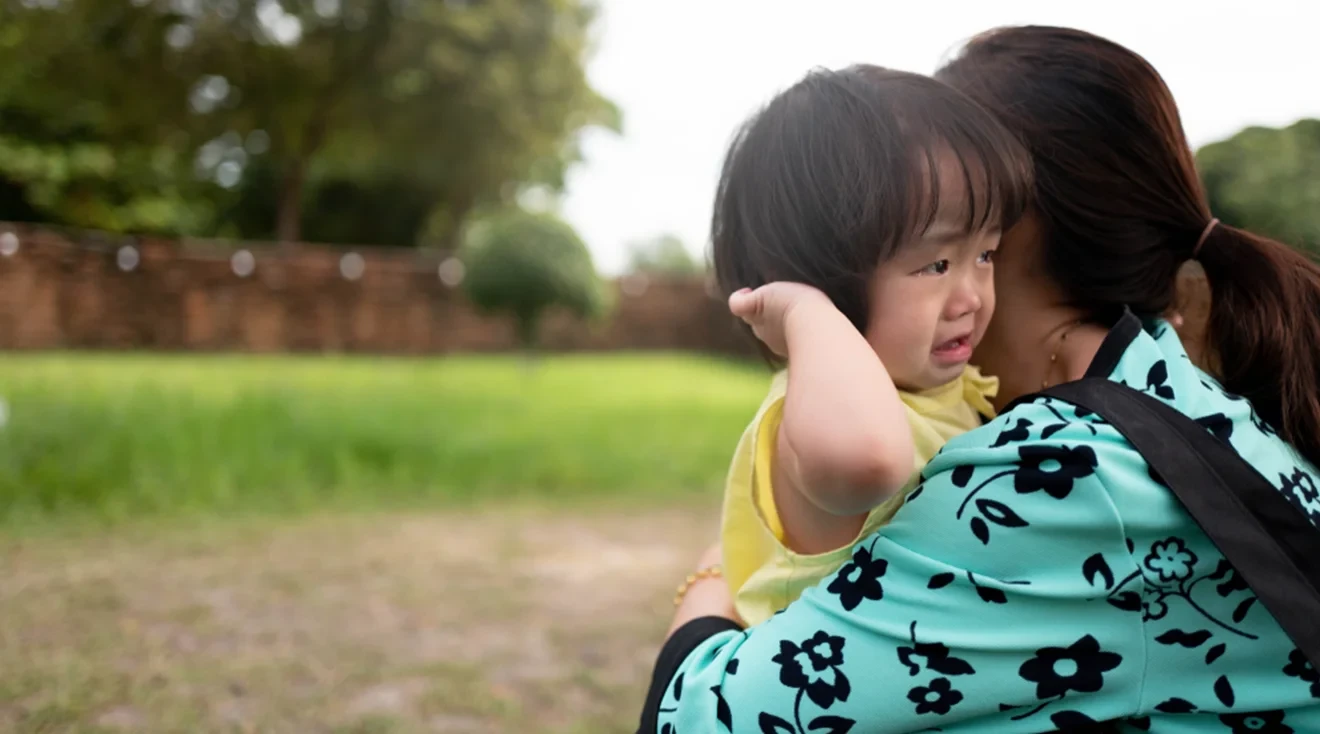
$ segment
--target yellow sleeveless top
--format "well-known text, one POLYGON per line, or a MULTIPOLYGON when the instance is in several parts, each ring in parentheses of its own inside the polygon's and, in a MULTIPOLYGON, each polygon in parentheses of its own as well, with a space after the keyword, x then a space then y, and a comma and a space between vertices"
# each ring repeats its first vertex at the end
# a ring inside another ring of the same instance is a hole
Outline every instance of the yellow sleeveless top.
MULTIPOLYGON (((771 470, 787 385, 786 370, 774 376, 768 395, 740 439, 726 481, 721 530, 724 572, 732 591, 738 613, 749 625, 762 622, 797 598, 804 590, 830 576, 851 557, 851 546, 816 555, 800 555, 783 546, 784 531, 773 501, 771 470)), ((982 418, 995 415, 989 400, 997 393, 998 380, 981 375, 976 368, 968 366, 957 380, 931 390, 913 393, 899 390, 912 433, 916 458, 914 475, 900 493, 871 511, 857 539, 864 538, 889 521, 912 489, 921 470, 950 438, 982 425, 982 418)))

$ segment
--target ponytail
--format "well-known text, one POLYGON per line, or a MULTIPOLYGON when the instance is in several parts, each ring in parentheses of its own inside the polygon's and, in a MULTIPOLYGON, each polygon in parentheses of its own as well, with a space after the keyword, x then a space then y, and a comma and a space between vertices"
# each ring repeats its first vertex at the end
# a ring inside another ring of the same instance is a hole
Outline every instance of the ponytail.
POLYGON ((1207 332, 1207 344, 1217 363, 1222 384, 1229 392, 1248 399, 1262 419, 1314 466, 1320 466, 1320 266, 1301 253, 1285 245, 1221 224, 1210 231, 1196 258, 1204 270, 1212 293, 1207 332))

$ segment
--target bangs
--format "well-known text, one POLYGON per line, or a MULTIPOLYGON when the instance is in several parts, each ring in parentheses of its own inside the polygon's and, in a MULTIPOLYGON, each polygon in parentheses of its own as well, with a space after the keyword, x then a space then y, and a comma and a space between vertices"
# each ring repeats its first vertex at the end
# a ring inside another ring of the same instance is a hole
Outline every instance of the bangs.
POLYGON ((969 234, 986 231, 1003 231, 1013 226, 1026 211, 1032 192, 1032 165, 1025 147, 970 100, 952 99, 947 110, 938 105, 913 111, 926 113, 904 121, 908 149, 912 152, 907 172, 907 215, 904 242, 921 236, 937 226, 943 234, 969 234))

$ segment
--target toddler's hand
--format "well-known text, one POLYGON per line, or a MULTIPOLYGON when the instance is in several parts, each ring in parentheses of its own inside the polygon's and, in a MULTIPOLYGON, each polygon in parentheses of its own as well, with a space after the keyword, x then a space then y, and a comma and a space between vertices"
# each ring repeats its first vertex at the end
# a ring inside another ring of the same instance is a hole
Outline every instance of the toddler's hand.
POLYGON ((824 293, 814 287, 794 282, 780 281, 770 283, 756 289, 743 289, 732 294, 729 299, 729 307, 732 313, 750 326, 757 338, 773 352, 781 357, 788 357, 786 325, 790 312, 805 303, 817 302, 832 307, 832 303, 824 293))

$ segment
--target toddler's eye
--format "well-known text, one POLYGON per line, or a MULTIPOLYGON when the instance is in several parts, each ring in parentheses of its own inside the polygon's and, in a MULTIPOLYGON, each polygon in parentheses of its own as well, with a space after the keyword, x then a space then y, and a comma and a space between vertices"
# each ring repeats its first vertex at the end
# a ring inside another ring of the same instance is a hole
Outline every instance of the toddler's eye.
POLYGON ((937 275, 942 275, 948 272, 950 264, 949 260, 945 259, 931 263, 918 271, 920 274, 937 275))
POLYGON ((979 262, 985 264, 992 263, 995 258, 995 250, 989 250, 982 252, 978 259, 979 262))

